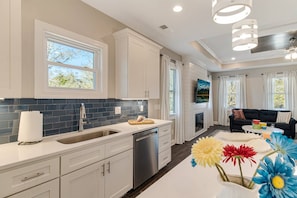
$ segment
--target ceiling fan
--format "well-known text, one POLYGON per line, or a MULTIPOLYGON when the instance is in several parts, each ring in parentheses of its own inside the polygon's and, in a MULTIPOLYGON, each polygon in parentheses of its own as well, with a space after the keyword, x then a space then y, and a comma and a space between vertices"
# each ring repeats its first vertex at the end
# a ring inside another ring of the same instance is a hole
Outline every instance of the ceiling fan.
POLYGON ((258 38, 258 46, 252 49, 251 48, 251 53, 255 53, 267 51, 278 50, 286 49, 286 50, 290 48, 292 44, 292 41, 291 41, 294 37, 296 40, 297 36, 297 30, 293 31, 287 32, 259 37, 258 38))

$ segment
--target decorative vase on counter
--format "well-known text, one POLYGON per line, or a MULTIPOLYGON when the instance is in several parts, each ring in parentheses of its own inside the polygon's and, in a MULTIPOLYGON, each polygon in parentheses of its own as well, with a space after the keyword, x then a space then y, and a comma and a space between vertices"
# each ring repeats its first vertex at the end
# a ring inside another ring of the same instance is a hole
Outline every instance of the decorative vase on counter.
MULTIPOLYGON (((216 198, 259 198, 258 189, 256 185, 254 185, 252 189, 249 189, 240 185, 241 181, 241 178, 238 176, 228 176, 230 182, 228 182, 222 181, 221 177, 219 175, 218 178, 218 182, 222 185, 222 189, 220 193, 218 194, 216 198)), ((247 186, 250 180, 249 180, 245 178, 244 181, 246 186, 247 186)))

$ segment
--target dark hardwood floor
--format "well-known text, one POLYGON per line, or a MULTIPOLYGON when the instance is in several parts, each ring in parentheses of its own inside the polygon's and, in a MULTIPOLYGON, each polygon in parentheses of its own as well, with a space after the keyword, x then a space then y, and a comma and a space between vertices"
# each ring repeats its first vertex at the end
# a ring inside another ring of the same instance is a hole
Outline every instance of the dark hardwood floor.
POLYGON ((140 186, 134 190, 129 191, 126 195, 122 196, 125 198, 133 198, 140 194, 143 191, 159 179, 173 168, 191 154, 191 149, 192 145, 198 138, 206 136, 210 136, 216 130, 224 130, 229 131, 229 127, 216 125, 211 127, 206 131, 206 132, 194 139, 185 143, 180 145, 176 145, 172 146, 172 161, 155 175, 140 186))

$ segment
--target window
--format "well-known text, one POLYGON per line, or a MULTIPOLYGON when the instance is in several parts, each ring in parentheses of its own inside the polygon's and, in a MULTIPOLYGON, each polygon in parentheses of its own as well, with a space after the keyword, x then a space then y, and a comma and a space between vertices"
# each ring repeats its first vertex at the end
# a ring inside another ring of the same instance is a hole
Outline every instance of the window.
POLYGON ((271 93, 273 109, 287 109, 287 99, 286 88, 287 80, 288 80, 287 78, 282 76, 277 76, 279 77, 273 77, 272 80, 272 95, 271 93))
POLYGON ((98 59, 98 53, 94 50, 90 50, 80 46, 65 44, 62 42, 53 40, 50 37, 47 41, 47 55, 48 77, 48 87, 63 88, 90 89, 95 89, 96 75, 96 69, 97 67, 95 59, 98 59))
POLYGON ((176 113, 176 69, 174 68, 170 68, 169 73, 169 114, 172 115, 176 113))
POLYGON ((226 91, 227 97, 226 104, 226 108, 230 109, 234 108, 239 107, 240 101, 240 80, 238 79, 227 79, 229 80, 226 80, 227 93, 226 91))
POLYGON ((35 91, 35 98, 107 98, 107 45, 97 41, 77 34, 52 25, 36 20, 35 23, 35 91))

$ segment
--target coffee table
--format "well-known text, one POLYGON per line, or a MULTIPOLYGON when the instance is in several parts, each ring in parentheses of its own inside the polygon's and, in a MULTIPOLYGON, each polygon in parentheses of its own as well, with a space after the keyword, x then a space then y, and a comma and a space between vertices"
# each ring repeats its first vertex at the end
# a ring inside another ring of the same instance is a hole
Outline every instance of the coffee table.
POLYGON ((253 125, 243 125, 242 128, 243 129, 245 133, 252 133, 259 134, 266 133, 270 133, 274 132, 281 133, 283 134, 284 132, 285 131, 279 128, 272 127, 268 127, 265 129, 255 129, 251 126, 253 125))

